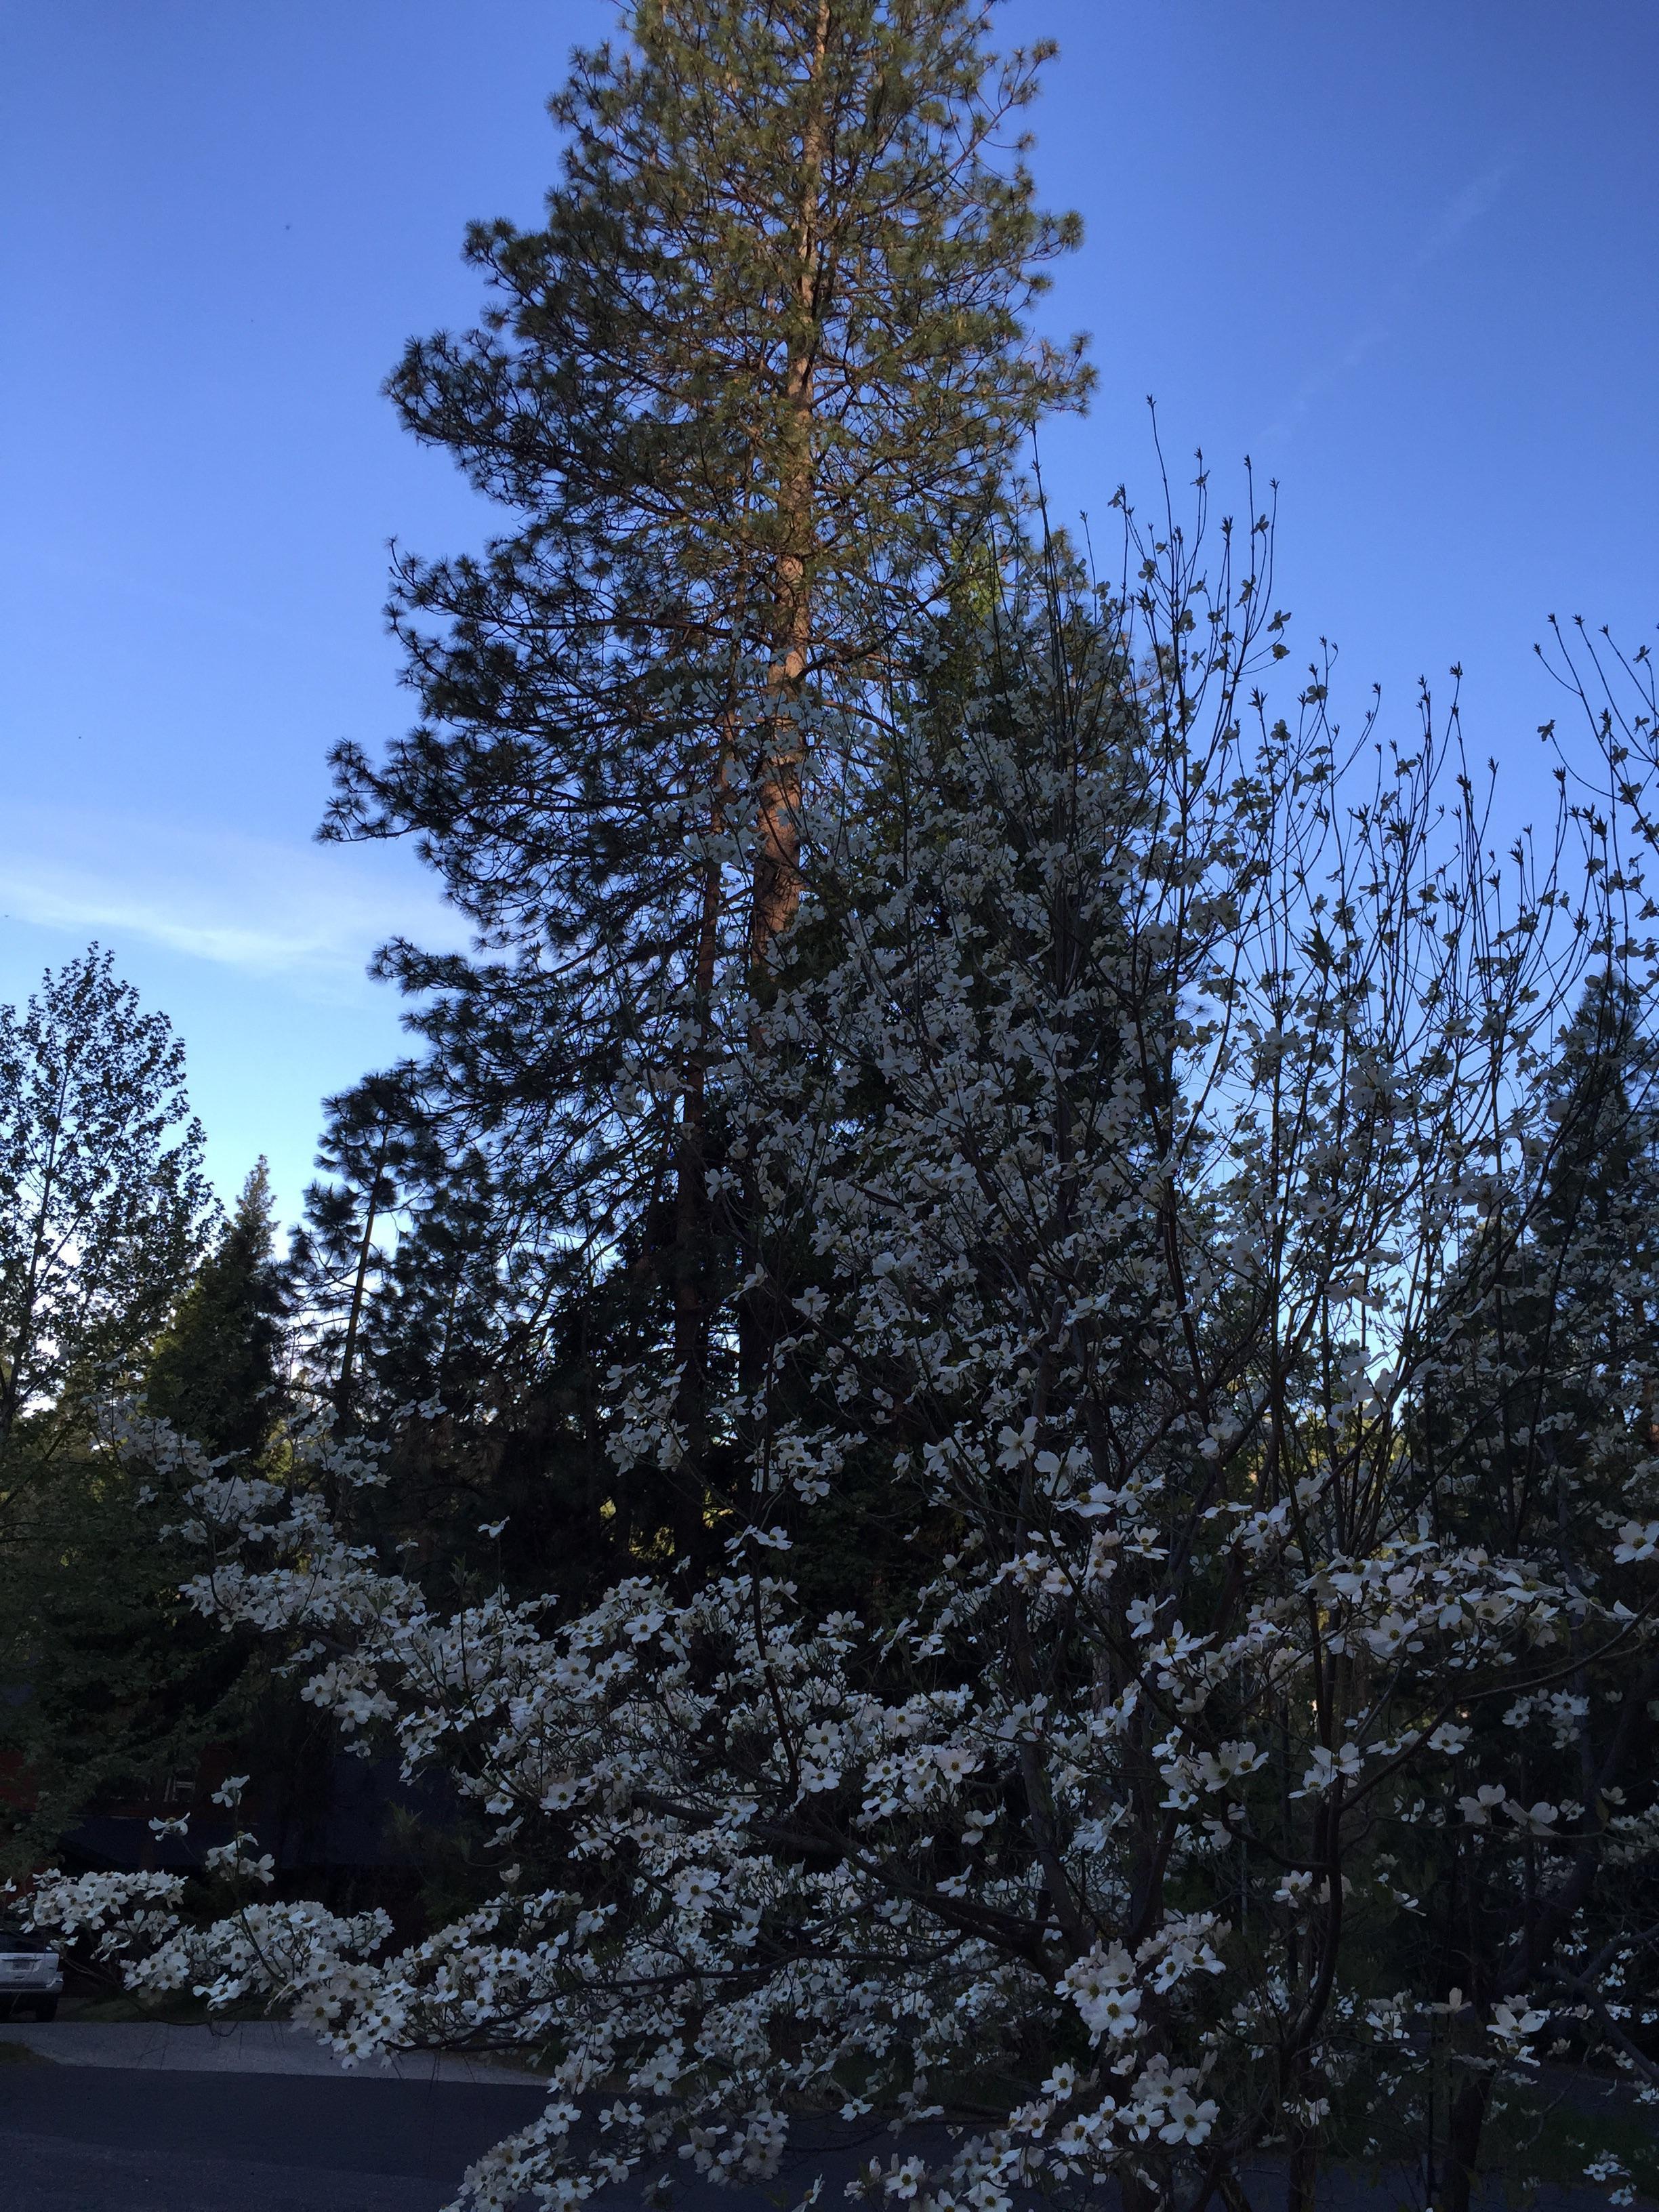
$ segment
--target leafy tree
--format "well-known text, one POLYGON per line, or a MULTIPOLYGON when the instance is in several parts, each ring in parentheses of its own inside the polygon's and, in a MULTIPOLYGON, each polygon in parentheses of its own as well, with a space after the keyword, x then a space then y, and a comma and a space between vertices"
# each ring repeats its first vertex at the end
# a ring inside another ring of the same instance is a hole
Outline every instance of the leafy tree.
POLYGON ((145 1390, 149 1408, 214 1455, 258 1453, 277 1415, 283 1344, 284 1284, 276 1257, 270 1186, 263 1158, 250 1174, 220 1242, 199 1268, 150 1360, 145 1390))
POLYGON ((799 897, 801 795, 814 777, 832 784, 880 734, 891 647, 1006 494, 1010 459, 1043 409, 1080 403, 1089 380, 1077 349, 1033 343, 1024 325, 1047 260, 1077 240, 1077 222, 1040 216, 1023 162, 1005 159, 1000 134, 1031 99, 1044 47, 999 62, 985 46, 988 9, 972 0, 641 0, 627 48, 580 53, 551 112, 568 134, 563 171, 538 230, 477 225, 466 247, 492 295, 481 328, 412 344, 390 385, 404 421, 514 518, 482 559, 402 562, 393 612, 424 719, 379 765, 343 747, 334 835, 415 834, 488 951, 436 958, 400 942, 386 954, 434 1049, 428 1091, 467 1141, 483 1141, 522 1222, 598 1251, 637 1221, 681 1382, 687 1533, 695 1528, 720 1348, 709 1331, 726 1253, 708 1213, 708 1176, 719 1166, 708 1100, 714 1003, 763 965, 799 897))
POLYGON ((179 1594, 191 1557, 179 1536, 162 1537, 142 1499, 143 1479, 103 1443, 98 1404, 111 1387, 135 1383, 171 1310, 193 1310, 189 1282, 208 1239, 211 1206, 201 1165, 202 1134, 185 1097, 183 1051, 163 1015, 142 1012, 135 991, 115 976, 110 957, 95 947, 46 979, 24 1009, 0 1008, 0 1479, 7 1508, 0 1558, 0 1672, 11 1691, 0 1713, 0 1741, 21 1760, 28 1786, 10 1808, 3 1855, 11 1870, 37 1860, 102 1790, 192 1762, 236 1668, 234 1648, 206 1634, 179 1594))
MULTIPOLYGON (((379 1723, 487 1816, 499 1887, 483 1907, 400 1947, 380 1923, 254 1904, 224 1911, 143 1881, 49 1881, 36 1915, 122 1949, 141 1988, 237 1975, 325 2019, 336 2049, 524 2042, 554 2060, 549 2114, 468 2179, 479 2204, 529 2184, 563 2196, 694 2164, 725 2179, 775 2176, 803 2109, 911 2118, 956 2101, 985 2116, 946 2146, 870 2167, 871 2191, 1008 2209, 1017 2186, 1048 2180, 1076 2201, 1115 2187, 1131 2212, 1237 2201, 1265 2150, 1285 2160, 1289 2212, 1313 2212, 1328 2156, 1374 2145, 1451 2057, 1523 2085, 1534 2054, 1565 2032, 1654 2071, 1624 2019, 1632 1977, 1658 1943, 1659 1797, 1638 1755, 1618 1808, 1531 1796, 1528 1761, 1576 1756, 1574 1698, 1659 1662, 1659 1457, 1627 1417, 1646 1360, 1635 1335, 1616 1384, 1567 1366, 1561 1410, 1593 1389, 1601 1433, 1504 1555, 1487 1541, 1464 1447, 1443 1452, 1432 1420, 1455 1364, 1454 1320, 1521 1296, 1570 1219, 1600 1219, 1581 1279, 1587 1343, 1605 1257, 1623 1252, 1614 1192, 1637 1158, 1551 1144, 1648 1063, 1644 1044, 1606 1082, 1571 1012, 1585 974, 1620 936, 1606 820, 1590 817, 1584 878, 1522 867, 1520 911, 1502 908, 1472 802, 1438 728, 1362 783, 1344 780, 1316 670, 1290 723, 1243 708, 1276 637, 1259 533, 1244 574, 1176 532, 1137 553, 1134 604, 1003 623, 973 662, 1010 670, 896 726, 892 813, 810 817, 825 851, 767 1002, 728 1010, 719 1103, 738 1164, 720 1193, 758 1274, 727 1290, 722 1328, 759 1292, 769 1329, 761 1382, 724 1398, 720 1553, 678 1577, 635 1565, 580 1615, 472 1584, 457 1601, 329 1516, 312 1463, 260 1483, 204 1473, 193 1487, 211 1603, 228 1624, 276 1626, 315 1656, 306 1692, 352 1735, 379 1723), (1482 1972, 1453 1999, 1418 1876, 1469 1832, 1485 1894, 1569 1923, 1517 1978, 1496 1915, 1470 1916, 1482 1972), (811 1571, 825 1524, 866 1515, 877 1468, 890 1535, 927 1553, 901 1618, 817 1600, 811 1571)), ((650 1349, 608 1389, 613 1457, 650 1470, 683 1449, 677 1379, 650 1349)), ((1635 946, 1628 985, 1650 1005, 1654 949, 1635 946)))
POLYGON ((82 1400, 114 1374, 131 1374, 202 1255, 211 1204, 202 1168, 203 1136, 185 1096, 183 1050, 164 1014, 142 1012, 136 991, 114 975, 111 956, 95 947, 46 977, 24 1009, 0 1007, 0 1489, 16 1482, 20 1468, 77 1436, 82 1400))

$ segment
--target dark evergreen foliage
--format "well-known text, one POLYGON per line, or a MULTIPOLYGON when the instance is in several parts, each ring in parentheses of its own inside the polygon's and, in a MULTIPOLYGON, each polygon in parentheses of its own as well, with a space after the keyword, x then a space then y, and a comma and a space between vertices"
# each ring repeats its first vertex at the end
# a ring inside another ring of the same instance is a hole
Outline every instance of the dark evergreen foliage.
POLYGON ((289 1272, 303 1317, 312 1381, 330 1403, 341 1428, 349 1430, 356 1420, 363 1324, 367 1304, 386 1266, 387 1253, 398 1229, 404 1179, 435 1157, 433 1139, 422 1121, 413 1071, 402 1067, 366 1077, 354 1087, 324 1103, 325 1126, 316 1163, 325 1176, 307 1188, 304 1222, 292 1232, 289 1272))
POLYGON ((1030 101, 1042 49, 995 59, 979 0, 647 0, 630 12, 629 46, 580 54, 551 111, 567 134, 563 173, 538 230, 476 225, 466 248, 491 295, 480 328, 412 344, 390 387, 409 428, 447 452, 508 519, 483 558, 401 562, 393 613, 423 719, 379 764, 344 747, 330 835, 413 835, 480 937, 472 955, 432 956, 400 941, 383 955, 430 1047, 422 1102, 450 1158, 478 1147, 511 1238, 516 1297, 546 1315, 580 1283, 614 1277, 679 1376, 688 1449, 670 1520, 682 1547, 700 1541, 714 1397, 729 1352, 708 1331, 732 1248, 711 1219, 707 1184, 720 1148, 709 1091, 713 1008, 720 994, 756 987, 799 896, 802 794, 863 774, 879 744, 896 653, 921 611, 944 600, 954 559, 1008 498, 1010 464, 1043 409, 1080 403, 1089 380, 1079 350, 1034 343, 1025 324, 1046 261, 1076 240, 1076 221, 1042 216, 1003 129, 1030 101))
POLYGON ((151 1358, 146 1386, 147 1406, 212 1455, 259 1452, 278 1414, 285 1295, 283 1276, 275 1255, 270 1184, 263 1158, 247 1178, 234 1212, 215 1251, 204 1262, 151 1358))

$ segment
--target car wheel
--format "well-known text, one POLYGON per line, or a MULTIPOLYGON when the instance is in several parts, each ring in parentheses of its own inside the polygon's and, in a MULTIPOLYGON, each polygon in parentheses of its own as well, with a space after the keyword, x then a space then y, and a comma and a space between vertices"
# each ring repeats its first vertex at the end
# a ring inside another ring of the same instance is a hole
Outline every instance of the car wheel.
POLYGON ((53 1997, 36 2001, 33 2008, 35 2019, 40 2022, 50 2022, 56 2019, 58 2001, 53 1997))

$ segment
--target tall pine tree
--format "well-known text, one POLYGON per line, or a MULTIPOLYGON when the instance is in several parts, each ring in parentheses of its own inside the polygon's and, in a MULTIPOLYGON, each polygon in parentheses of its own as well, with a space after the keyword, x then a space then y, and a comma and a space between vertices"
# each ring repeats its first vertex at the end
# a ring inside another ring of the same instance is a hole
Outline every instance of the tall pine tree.
POLYGON ((412 344, 390 386, 405 421, 513 517, 483 558, 401 563, 393 611, 424 719, 380 763, 343 749, 334 835, 416 835, 484 947, 471 959, 392 945, 386 965, 422 1002, 438 1104, 491 1151, 518 1219, 554 1243, 611 1251, 641 1222, 679 1376, 690 1491, 707 1447, 717 1246, 710 1216, 712 1012, 722 992, 754 988, 799 895, 803 801, 853 775, 879 732, 895 639, 945 592, 952 562, 1006 497, 1012 460, 1044 409, 1082 403, 1089 379, 1079 349, 1034 343, 1026 321, 1047 261, 1077 240, 1077 222, 1038 213, 1016 131, 1044 50, 994 57, 981 0, 638 0, 628 48, 580 53, 551 112, 567 133, 563 173, 538 230, 477 225, 466 247, 491 294, 481 328, 412 344))

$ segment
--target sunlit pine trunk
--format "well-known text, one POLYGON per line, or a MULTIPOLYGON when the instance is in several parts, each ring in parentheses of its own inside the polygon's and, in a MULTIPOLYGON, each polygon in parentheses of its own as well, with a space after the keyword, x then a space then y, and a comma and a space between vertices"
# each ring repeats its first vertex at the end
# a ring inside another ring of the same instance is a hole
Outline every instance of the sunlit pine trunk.
MULTIPOLYGON (((815 541, 814 404, 823 252, 820 202, 828 145, 828 122, 824 77, 830 27, 830 0, 818 0, 813 30, 795 234, 792 305, 795 319, 785 372, 776 516, 777 550, 772 572, 773 623, 761 753, 756 781, 749 962, 753 983, 763 988, 775 942, 794 921, 800 898, 800 820, 805 745, 799 715, 812 639, 811 559, 815 541)), ((740 1302, 738 1317, 739 1385, 747 1396, 762 1386, 768 1355, 769 1309, 763 1294, 751 1291, 740 1302)), ((755 1218, 753 1193, 745 1192, 744 1217, 755 1218)), ((744 1249, 744 1273, 751 1272, 757 1255, 744 1249)))
POLYGON ((757 778, 750 952, 752 967, 763 969, 775 939, 792 923, 799 902, 800 814, 804 748, 799 714, 811 641, 811 574, 815 506, 814 391, 823 261, 820 205, 828 130, 823 80, 830 26, 830 0, 818 0, 813 33, 809 94, 802 137, 800 185, 794 243, 793 307, 797 319, 787 362, 777 513, 778 546, 774 573, 774 623, 763 754, 757 778))

